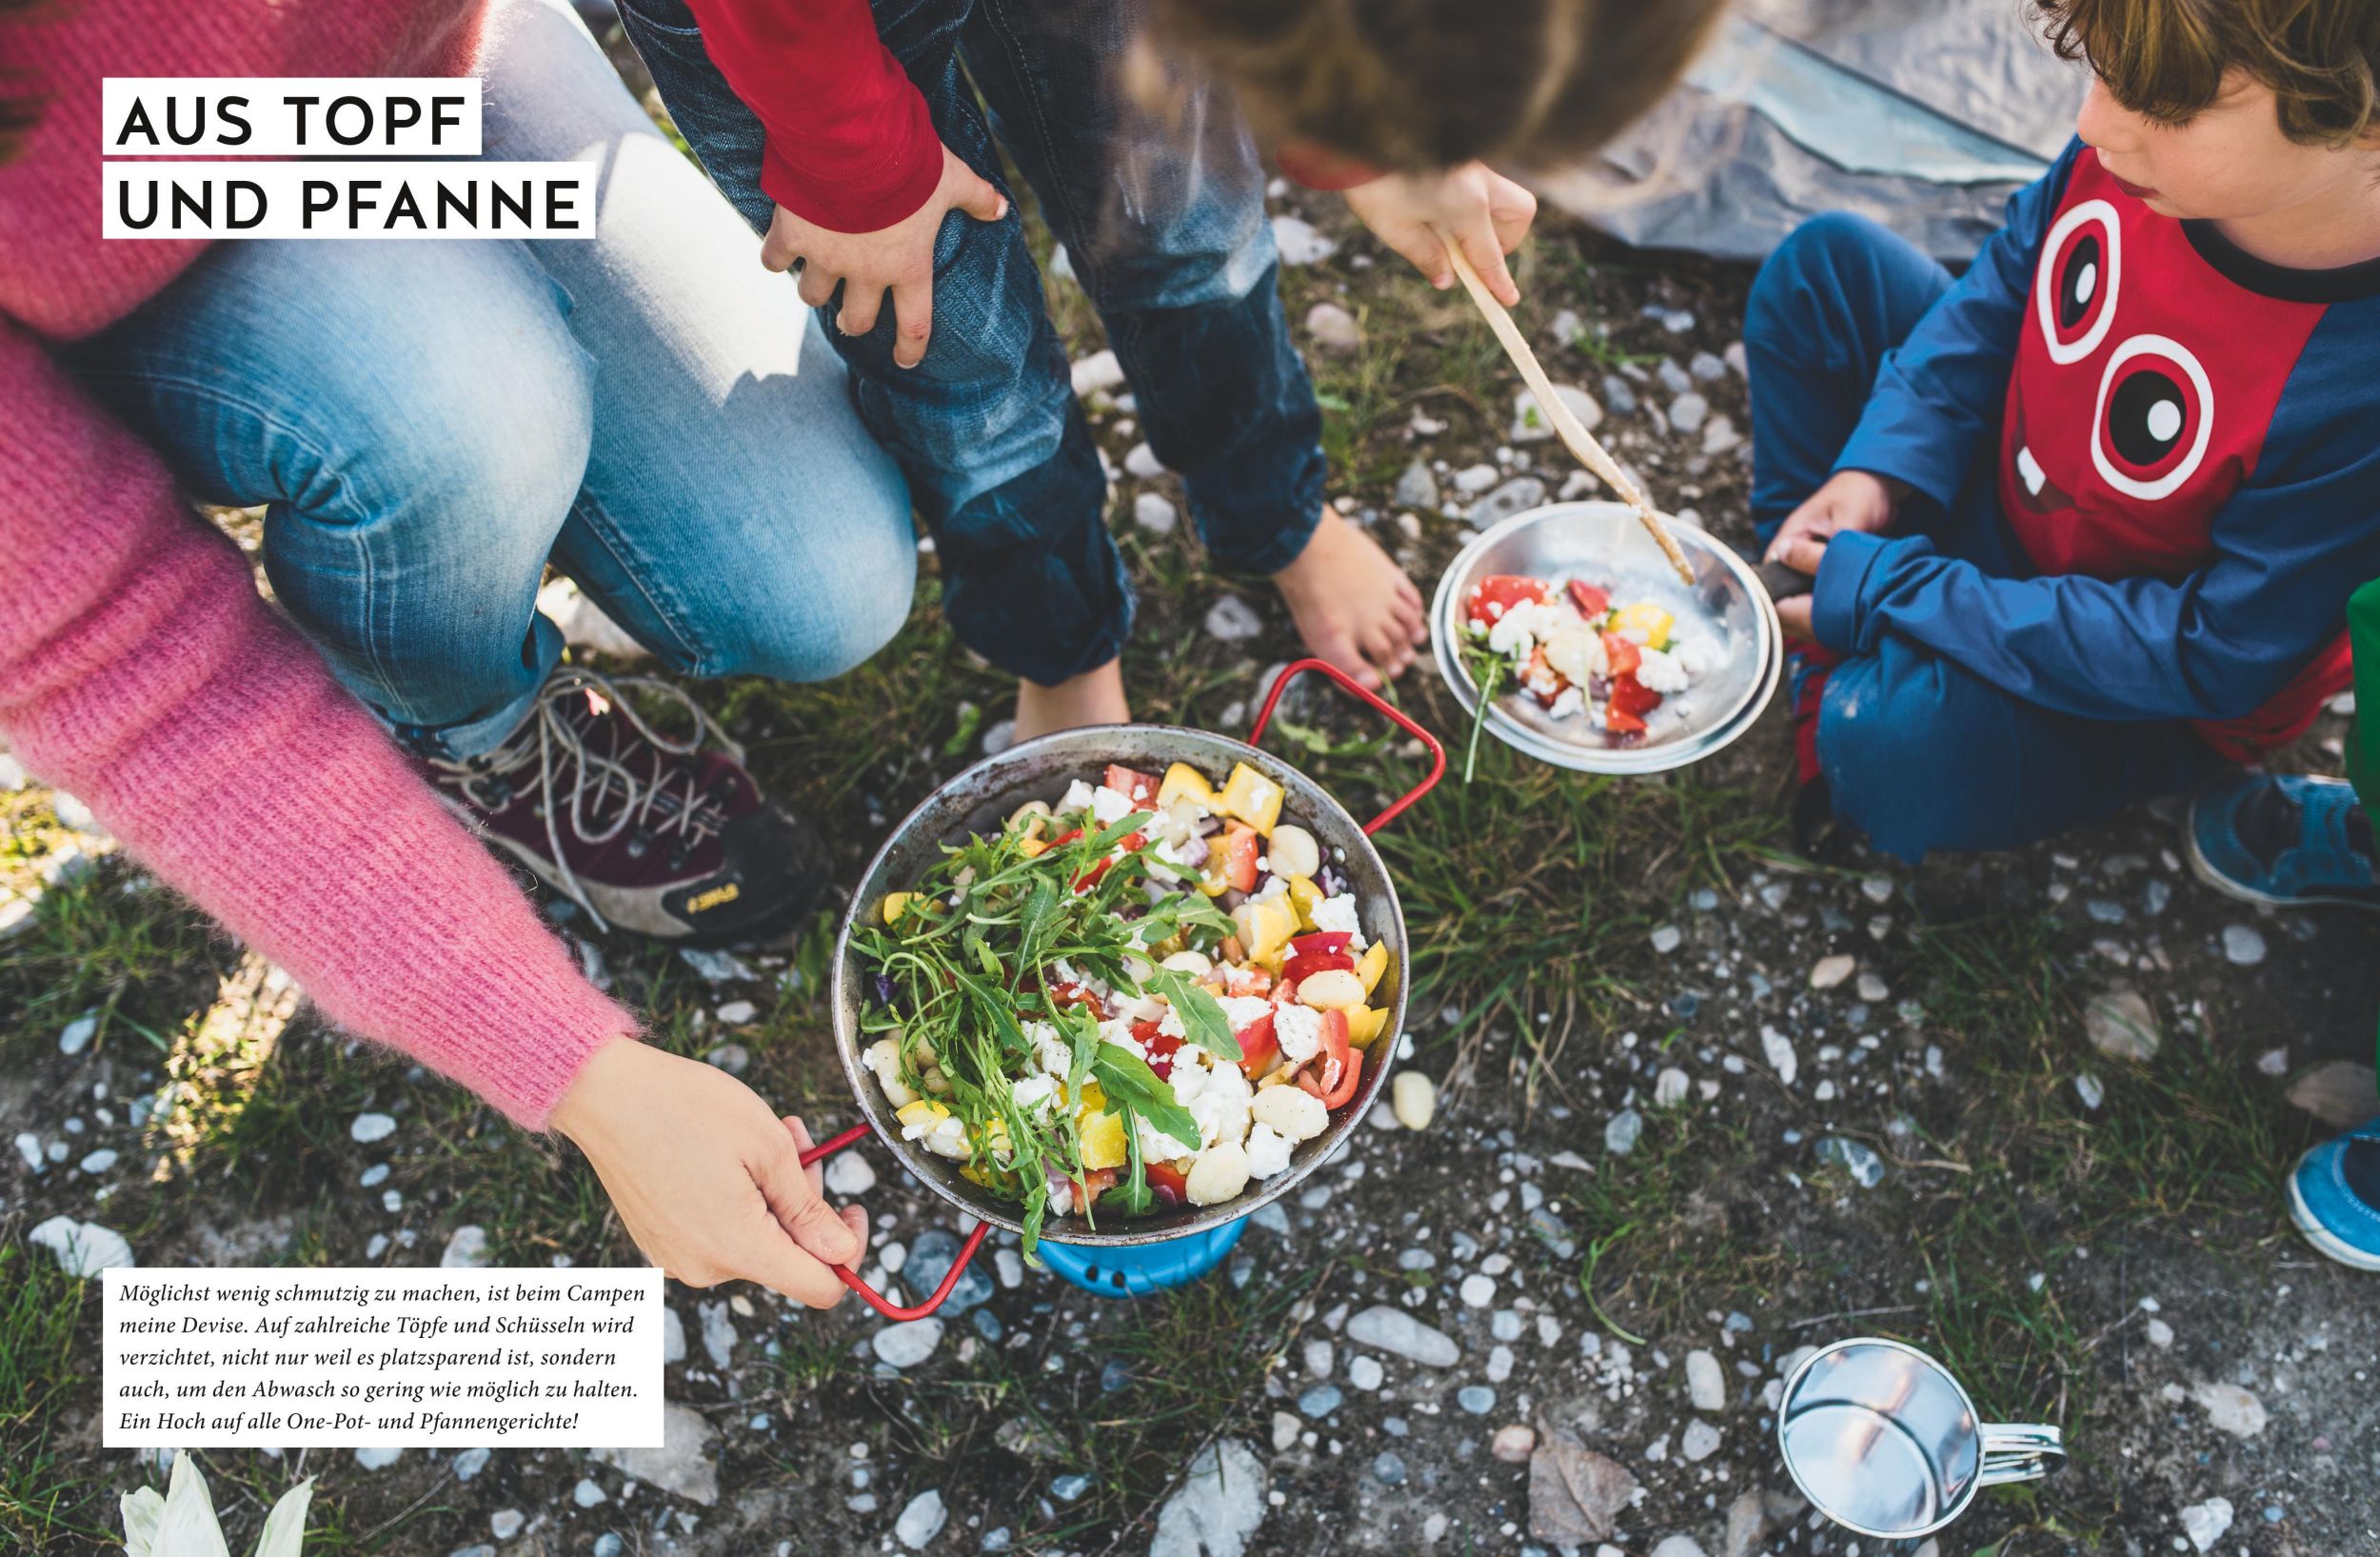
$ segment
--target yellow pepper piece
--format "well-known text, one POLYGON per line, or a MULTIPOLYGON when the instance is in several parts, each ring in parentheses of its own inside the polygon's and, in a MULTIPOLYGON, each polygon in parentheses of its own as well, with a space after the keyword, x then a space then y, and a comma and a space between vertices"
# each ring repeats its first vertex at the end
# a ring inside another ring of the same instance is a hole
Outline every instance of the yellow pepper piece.
POLYGON ((1269 836, 1279 819, 1286 796, 1282 788, 1243 762, 1234 766, 1220 799, 1222 810, 1247 823, 1260 833, 1269 836))
POLYGON ((995 1118, 984 1122, 976 1132, 976 1146, 981 1152, 1005 1157, 1012 1152, 1012 1144, 1003 1120, 995 1118))
POLYGON ((1221 809, 1221 802, 1206 777, 1196 769, 1184 763, 1175 763, 1168 768, 1160 783, 1157 803, 1160 808, 1169 807, 1179 800, 1189 799, 1211 812, 1221 809))
POLYGON ((1086 1117, 1104 1108, 1107 1101, 1102 1088, 1096 1081, 1085 1081, 1080 1095, 1079 1117, 1086 1117))
POLYGON ((1045 852, 1049 847, 1046 841, 1039 838, 1027 837, 1019 842, 1020 852, 1027 859, 1036 858, 1045 852))
POLYGON ((910 903, 916 900, 919 894, 907 892, 888 893, 883 901, 881 911, 883 922, 888 927, 896 924, 910 903))
POLYGON ((1247 960, 1269 966, 1277 964, 1289 940, 1297 931, 1296 914, 1283 898, 1276 898, 1259 902, 1243 903, 1232 915, 1247 960))
POLYGON ((1674 629, 1674 618, 1666 611, 1651 603, 1637 602, 1618 609, 1611 619, 1609 630, 1619 633, 1641 632, 1644 647, 1658 650, 1666 649, 1674 629))
POLYGON ((1323 901, 1323 895, 1309 877, 1293 875, 1288 882, 1288 897, 1295 910, 1300 931, 1308 933, 1316 932, 1317 928, 1313 916, 1315 908, 1323 901))
POLYGON ((1128 1151, 1123 1120, 1121 1115, 1102 1111, 1091 1115, 1081 1121, 1081 1131, 1083 1168, 1093 1170, 1121 1167, 1128 1161, 1128 1151))
POLYGON ((1350 1043, 1360 1049, 1378 1039, 1384 1028, 1389 1013, 1388 1008, 1364 1007, 1348 1012, 1347 1017, 1350 1043))
POLYGON ((922 1098, 903 1106, 896 1111, 896 1118, 903 1126, 912 1128, 936 1124, 950 1117, 950 1111, 943 1104, 922 1098))
POLYGON ((1357 971, 1367 997, 1378 987, 1388 968, 1390 958, 1385 943, 1375 942, 1364 952, 1359 962, 1357 971))

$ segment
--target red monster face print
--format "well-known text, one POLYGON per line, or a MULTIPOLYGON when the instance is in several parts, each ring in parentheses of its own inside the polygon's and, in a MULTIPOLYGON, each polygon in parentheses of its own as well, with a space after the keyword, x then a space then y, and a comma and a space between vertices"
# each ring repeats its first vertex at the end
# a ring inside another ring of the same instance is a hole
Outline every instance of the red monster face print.
POLYGON ((2074 164, 2063 206, 2043 241, 2006 405, 2000 482, 2003 509, 2034 565, 2046 572, 2179 575, 2204 563, 2213 515, 2252 469, 2274 408, 2322 309, 2263 296, 2231 282, 2199 254, 2181 223, 2157 215, 2116 187, 2087 150, 2074 164))

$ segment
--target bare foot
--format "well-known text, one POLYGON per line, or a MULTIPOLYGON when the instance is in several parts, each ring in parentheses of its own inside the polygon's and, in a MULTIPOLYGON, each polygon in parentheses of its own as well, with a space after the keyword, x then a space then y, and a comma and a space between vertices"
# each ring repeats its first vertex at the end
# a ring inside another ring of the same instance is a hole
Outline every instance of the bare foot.
POLYGON ((1090 726, 1129 723, 1131 714, 1121 680, 1120 660, 1114 660, 1051 688, 1021 679, 1016 708, 1016 739, 1021 741, 1057 731, 1090 726))
POLYGON ((1401 674, 1427 638, 1426 610, 1417 587, 1372 538, 1326 505, 1307 548, 1286 568, 1273 575, 1308 649, 1372 689, 1401 674))

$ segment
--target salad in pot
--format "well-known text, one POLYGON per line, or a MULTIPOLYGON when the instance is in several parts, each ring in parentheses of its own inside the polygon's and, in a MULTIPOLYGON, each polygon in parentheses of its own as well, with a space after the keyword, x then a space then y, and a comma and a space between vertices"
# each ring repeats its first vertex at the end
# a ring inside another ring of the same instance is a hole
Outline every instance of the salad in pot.
POLYGON ((1011 813, 1000 829, 953 846, 911 890, 888 893, 852 941, 869 986, 861 1017, 863 1062, 891 1105, 903 1139, 955 1163, 967 1180, 1020 1208, 1028 1257, 1050 1215, 1089 1223, 1180 1206, 1221 1206, 1279 1172, 1359 1095, 1367 1054, 1384 1033, 1389 1008, 1372 1003, 1392 971, 1393 948, 1365 937, 1357 902, 1310 830, 1283 817, 1283 788, 1243 763, 1219 788, 1198 769, 1178 763, 1160 776, 1119 766, 1011 813))

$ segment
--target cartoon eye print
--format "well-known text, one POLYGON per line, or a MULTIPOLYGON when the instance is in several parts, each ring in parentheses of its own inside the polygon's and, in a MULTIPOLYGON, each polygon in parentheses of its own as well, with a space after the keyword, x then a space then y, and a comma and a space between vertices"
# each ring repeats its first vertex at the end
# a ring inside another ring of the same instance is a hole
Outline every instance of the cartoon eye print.
POLYGON ((2100 475, 2117 491, 2139 500, 2161 500, 2180 489, 2202 465, 2211 437, 2214 405, 2211 380, 2193 352, 2168 337, 2143 334, 2125 341, 2111 356, 2101 381, 2092 437, 2092 457, 2100 475))
POLYGON ((2066 211, 2049 232, 2035 274, 2035 301, 2041 331, 2053 362, 2066 367, 2089 357, 2103 343, 2115 316, 2121 275, 2121 227, 2115 210, 2108 201, 2092 199, 2066 211))

